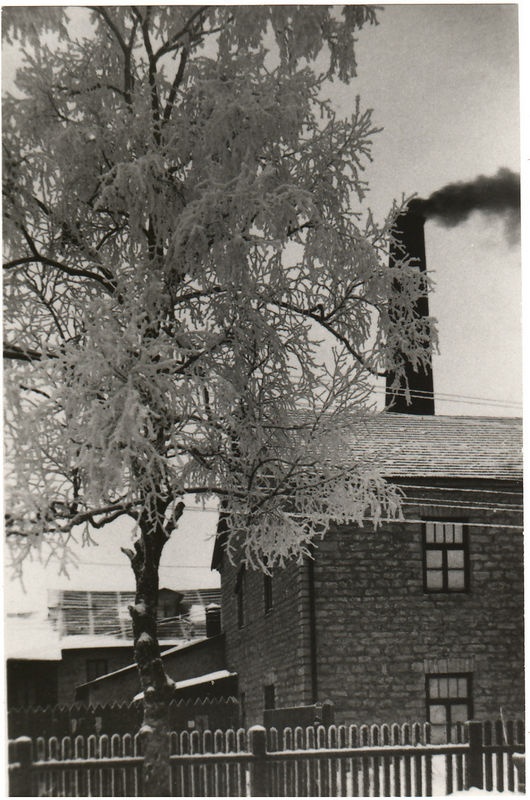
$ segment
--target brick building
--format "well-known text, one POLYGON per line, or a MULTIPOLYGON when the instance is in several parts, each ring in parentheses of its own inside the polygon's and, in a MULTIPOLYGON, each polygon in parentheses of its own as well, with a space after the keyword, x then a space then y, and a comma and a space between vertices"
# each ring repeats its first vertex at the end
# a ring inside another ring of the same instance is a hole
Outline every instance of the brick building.
POLYGON ((316 548, 314 560, 275 571, 272 578, 230 563, 222 551, 222 538, 217 542, 212 565, 220 571, 222 586, 222 626, 226 641, 226 668, 238 673, 240 701, 246 725, 262 721, 265 708, 305 705, 330 699, 335 705, 337 722, 360 723, 430 720, 439 739, 445 739, 453 723, 473 717, 521 716, 523 707, 523 585, 521 421, 513 418, 468 418, 385 413, 352 426, 350 452, 376 466, 404 491, 403 521, 385 522, 376 530, 354 526, 331 530, 316 548))

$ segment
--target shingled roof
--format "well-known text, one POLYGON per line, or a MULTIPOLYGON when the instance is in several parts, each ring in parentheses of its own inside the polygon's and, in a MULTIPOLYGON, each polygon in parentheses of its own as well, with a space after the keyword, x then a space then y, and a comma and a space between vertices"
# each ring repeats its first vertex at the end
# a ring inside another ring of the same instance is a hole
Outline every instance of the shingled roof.
POLYGON ((471 417, 455 416, 421 416, 391 413, 382 413, 376 416, 358 420, 352 425, 351 436, 347 444, 349 452, 344 454, 345 460, 353 458, 378 469, 387 477, 443 477, 512 480, 521 481, 523 471, 522 446, 522 421, 518 418, 471 417))
MULTIPOLYGON (((343 463, 354 462, 374 468, 390 479, 399 478, 424 479, 433 478, 503 480, 519 482, 523 479, 522 422, 521 418, 501 417, 478 417, 399 414, 392 412, 383 412, 374 416, 352 418, 352 423, 338 456, 343 463)), ((211 565, 212 569, 218 568, 226 535, 225 520, 221 515, 211 565)))

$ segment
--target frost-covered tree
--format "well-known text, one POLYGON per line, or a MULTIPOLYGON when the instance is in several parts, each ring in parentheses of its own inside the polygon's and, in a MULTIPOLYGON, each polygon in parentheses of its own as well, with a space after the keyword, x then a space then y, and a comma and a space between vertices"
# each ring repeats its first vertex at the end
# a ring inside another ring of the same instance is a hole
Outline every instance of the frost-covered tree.
POLYGON ((131 607, 137 660, 144 699, 147 793, 168 794, 166 707, 173 690, 159 656, 156 627, 159 561, 189 497, 217 497, 222 504, 229 553, 240 552, 254 566, 272 565, 305 554, 309 543, 336 522, 371 520, 399 511, 398 493, 352 454, 345 462, 344 435, 353 415, 369 412, 373 376, 392 370, 398 383, 403 371, 402 353, 421 369, 430 351, 430 322, 418 317, 414 306, 422 289, 420 276, 405 263, 387 267, 390 218, 378 226, 369 214, 360 214, 367 187, 363 175, 375 129, 370 116, 353 97, 350 117, 339 119, 328 97, 332 80, 348 83, 355 76, 354 35, 364 24, 376 22, 373 9, 350 5, 343 8, 316 6, 168 6, 4 9, 4 32, 20 60, 12 90, 4 98, 4 234, 7 485, 7 528, 15 564, 44 539, 66 549, 71 531, 84 525, 93 530, 125 515, 134 522, 135 540, 127 552, 136 581, 136 603, 131 607))

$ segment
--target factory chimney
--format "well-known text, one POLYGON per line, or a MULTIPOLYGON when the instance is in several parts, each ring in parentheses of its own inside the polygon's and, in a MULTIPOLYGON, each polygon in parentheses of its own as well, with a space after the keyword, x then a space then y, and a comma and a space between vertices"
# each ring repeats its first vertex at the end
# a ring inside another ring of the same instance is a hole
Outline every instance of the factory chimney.
MULTIPOLYGON (((389 412, 422 415, 435 415, 432 364, 414 371, 412 364, 406 363, 405 370, 410 398, 408 403, 403 380, 397 390, 391 388, 395 375, 389 372, 386 381, 386 405, 389 412)), ((394 240, 390 252, 390 266, 395 266, 405 255, 410 257, 411 265, 416 267, 422 273, 426 273, 426 262, 424 229, 425 217, 413 200, 405 211, 396 218, 393 231, 394 240)), ((429 306, 427 292, 416 302, 416 311, 421 316, 429 316, 429 306)))

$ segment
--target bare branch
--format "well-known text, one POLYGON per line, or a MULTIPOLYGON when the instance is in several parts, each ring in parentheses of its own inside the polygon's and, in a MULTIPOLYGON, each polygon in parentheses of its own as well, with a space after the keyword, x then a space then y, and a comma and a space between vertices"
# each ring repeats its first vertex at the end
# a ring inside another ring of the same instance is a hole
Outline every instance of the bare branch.
POLYGON ((195 11, 186 22, 186 24, 163 45, 157 50, 155 57, 157 60, 174 49, 178 48, 180 39, 191 32, 194 24, 211 6, 202 6, 195 11))
POLYGON ((8 343, 4 343, 3 348, 3 358, 5 359, 29 362, 42 360, 45 356, 48 357, 48 354, 43 354, 43 353, 29 348, 23 347, 8 343))
POLYGON ((162 125, 164 126, 169 123, 173 109, 176 96, 183 79, 188 55, 188 49, 184 46, 180 58, 179 66, 171 87, 164 111, 162 125))
POLYGON ((26 266, 32 263, 36 263, 56 269, 65 274, 75 277, 87 278, 101 284, 111 295, 115 292, 116 286, 108 271, 106 276, 91 270, 74 268, 65 263, 52 259, 40 254, 33 245, 31 249, 34 251, 34 255, 16 259, 5 263, 2 269, 9 270, 22 266, 26 266))

